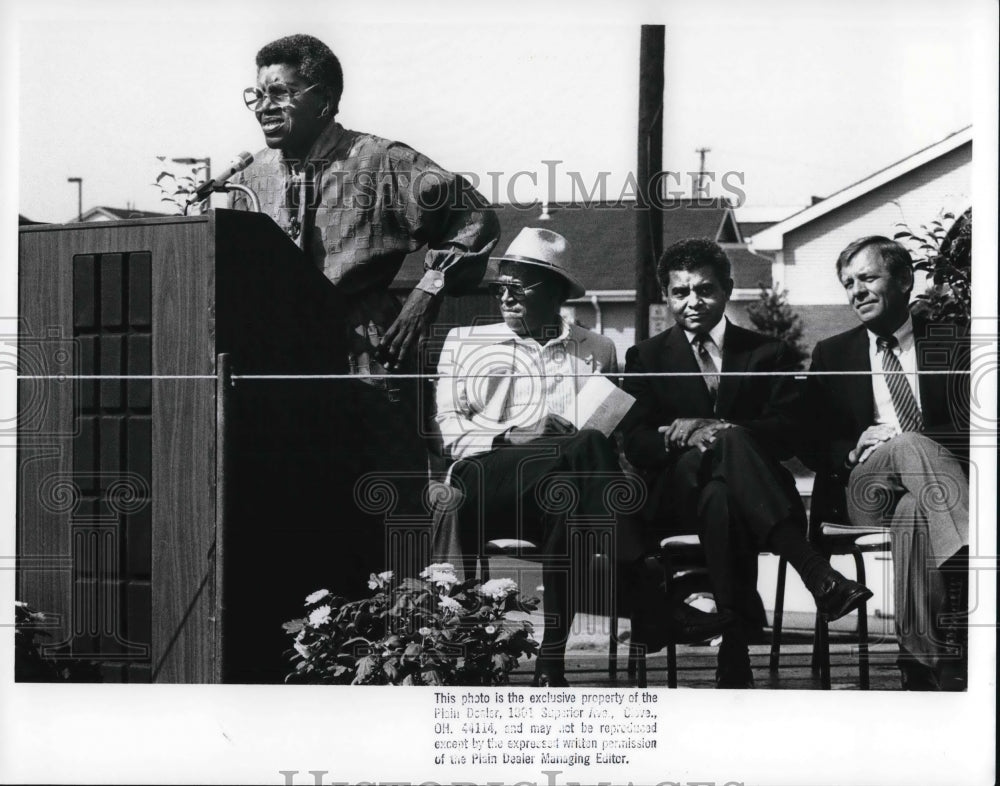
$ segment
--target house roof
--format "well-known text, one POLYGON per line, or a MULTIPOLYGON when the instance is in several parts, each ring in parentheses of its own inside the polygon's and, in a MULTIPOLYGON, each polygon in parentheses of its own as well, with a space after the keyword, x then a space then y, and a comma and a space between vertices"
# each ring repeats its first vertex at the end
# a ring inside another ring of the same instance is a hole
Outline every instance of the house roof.
POLYGON ((846 187, 781 221, 752 237, 751 244, 756 251, 776 251, 782 249, 785 234, 830 212, 966 144, 972 144, 972 126, 970 125, 846 187))
POLYGON ((737 221, 743 238, 748 239, 779 222, 776 221, 737 221))
POLYGON ((70 222, 82 221, 103 220, 117 220, 162 217, 168 215, 167 213, 152 211, 137 210, 132 208, 118 208, 106 206, 95 206, 85 211, 79 219, 75 218, 70 222))
POLYGON ((730 260, 735 289, 757 289, 762 285, 770 287, 772 283, 772 258, 755 253, 744 244, 721 244, 730 260))
MULTIPOLYGON (((524 227, 544 227, 565 236, 571 244, 575 273, 589 291, 635 290, 636 230, 636 203, 630 202, 615 202, 555 204, 550 206, 507 204, 495 206, 501 227, 500 241, 493 253, 497 257, 524 227)), ((725 199, 694 201, 690 199, 668 201, 663 212, 663 248, 683 238, 707 237, 724 244, 737 244, 742 239, 730 205, 725 199)), ((398 288, 411 288, 422 276, 424 251, 408 255, 394 283, 398 288)), ((751 260, 759 266, 760 256, 739 254, 739 260, 751 260)), ((750 286, 757 286, 754 277, 750 286)), ((738 261, 734 258, 734 273, 738 261)), ((755 266, 753 276, 759 275, 755 266)), ((733 259, 733 250, 727 249, 733 259)))

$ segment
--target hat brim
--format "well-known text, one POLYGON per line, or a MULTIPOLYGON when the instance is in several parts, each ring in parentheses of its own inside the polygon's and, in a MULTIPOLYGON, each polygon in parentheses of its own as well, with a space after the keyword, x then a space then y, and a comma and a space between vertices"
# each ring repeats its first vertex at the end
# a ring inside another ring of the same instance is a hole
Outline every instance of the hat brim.
POLYGON ((571 286, 566 299, 583 297, 586 292, 585 287, 574 277, 562 269, 546 263, 522 257, 510 256, 490 257, 491 272, 495 275, 499 275, 499 263, 506 261, 536 267, 557 274, 571 286))

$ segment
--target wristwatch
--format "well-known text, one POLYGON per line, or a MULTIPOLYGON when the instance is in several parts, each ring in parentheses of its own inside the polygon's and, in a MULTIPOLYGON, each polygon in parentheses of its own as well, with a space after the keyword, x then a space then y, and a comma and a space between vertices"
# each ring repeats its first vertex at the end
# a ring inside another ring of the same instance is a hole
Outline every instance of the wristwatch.
POLYGON ((432 295, 438 295, 444 293, 445 281, 445 277, 442 271, 436 270, 428 270, 417 284, 415 288, 426 292, 432 295))

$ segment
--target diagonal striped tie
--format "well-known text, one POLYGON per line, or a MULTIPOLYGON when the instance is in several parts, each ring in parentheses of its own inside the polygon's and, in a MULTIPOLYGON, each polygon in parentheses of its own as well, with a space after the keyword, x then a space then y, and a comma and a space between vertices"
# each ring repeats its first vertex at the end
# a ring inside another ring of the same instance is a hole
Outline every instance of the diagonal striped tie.
POLYGON ((902 432, 918 432, 923 430, 922 417, 913 392, 900 363, 893 351, 898 342, 895 336, 889 337, 879 337, 876 342, 877 347, 882 354, 882 363, 883 369, 886 373, 885 378, 902 432))
POLYGON ((692 342, 695 349, 695 354, 713 405, 715 403, 720 382, 719 370, 706 345, 713 340, 709 334, 701 333, 695 336, 692 342))

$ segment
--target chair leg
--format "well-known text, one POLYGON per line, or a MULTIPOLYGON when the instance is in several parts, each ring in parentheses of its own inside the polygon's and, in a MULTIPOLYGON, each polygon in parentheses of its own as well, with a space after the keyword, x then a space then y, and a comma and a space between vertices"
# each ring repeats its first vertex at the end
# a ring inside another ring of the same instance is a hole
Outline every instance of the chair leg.
POLYGON ((619 619, 615 599, 612 598, 609 621, 610 632, 609 639, 609 657, 608 666, 609 678, 613 681, 617 681, 617 658, 618 636, 618 629, 619 619))
POLYGON ((647 688, 646 660, 646 649, 645 645, 641 644, 630 643, 628 667, 628 672, 630 679, 635 679, 637 688, 647 688))
POLYGON ((677 656, 676 645, 672 642, 667 645, 667 688, 677 688, 677 656))
POLYGON ((820 679, 820 687, 824 690, 831 690, 830 661, 829 632, 828 622, 825 616, 818 612, 817 616, 813 658, 814 662, 814 672, 818 668, 820 679))
POLYGON ((769 662, 769 671, 777 671, 779 667, 780 648, 783 619, 783 605, 785 593, 785 585, 787 570, 787 560, 783 556, 779 560, 772 632, 772 638, 769 662))
MULTIPOLYGON (((858 610, 857 630, 858 638, 859 672, 860 690, 870 690, 869 652, 867 618, 867 603, 863 603, 858 610)), ((857 581, 862 584, 866 584, 866 575, 863 554, 856 546, 853 551, 857 574, 857 581)))

